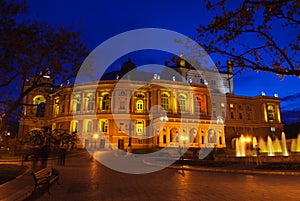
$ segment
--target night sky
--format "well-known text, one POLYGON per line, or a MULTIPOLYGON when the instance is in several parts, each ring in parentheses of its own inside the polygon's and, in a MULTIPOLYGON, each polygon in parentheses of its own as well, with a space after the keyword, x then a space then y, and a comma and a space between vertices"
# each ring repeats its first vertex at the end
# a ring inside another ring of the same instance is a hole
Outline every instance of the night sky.
MULTIPOLYGON (((202 1, 189 1, 165 0, 161 1, 137 0, 126 1, 118 0, 102 1, 96 0, 74 1, 67 0, 63 1, 59 0, 45 1, 41 1, 29 0, 29 13, 31 17, 50 24, 71 27, 82 32, 82 39, 87 43, 91 50, 95 48, 109 38, 126 31, 141 28, 160 28, 173 30, 192 38, 197 36, 197 27, 201 24, 206 24, 211 20, 213 16, 205 10, 205 7, 202 1)), ((234 78, 235 95, 244 95, 255 96, 264 91, 267 96, 273 96, 276 92, 282 101, 281 106, 284 123, 292 123, 300 120, 300 79, 294 76, 286 77, 282 80, 275 75, 270 73, 256 72, 250 70, 246 70, 234 78)), ((152 54, 135 54, 131 59, 137 66, 152 63, 164 64, 164 61, 170 58, 164 58, 164 55, 152 54)), ((125 61, 114 62, 117 68, 125 61)), ((222 63, 226 63, 226 58, 221 58, 222 63)), ((283 36, 281 42, 282 44, 287 37, 283 36)), ((220 58, 211 58, 216 62, 220 58)))

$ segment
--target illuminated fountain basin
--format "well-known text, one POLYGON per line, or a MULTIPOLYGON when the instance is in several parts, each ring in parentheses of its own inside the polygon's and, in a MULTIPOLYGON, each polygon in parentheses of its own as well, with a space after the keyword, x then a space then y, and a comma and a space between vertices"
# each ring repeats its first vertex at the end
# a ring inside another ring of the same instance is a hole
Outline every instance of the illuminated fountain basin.
POLYGON ((246 155, 246 144, 250 142, 251 142, 251 138, 247 137, 244 137, 244 135, 241 135, 241 137, 237 139, 236 140, 236 157, 245 157, 246 155))
MULTIPOLYGON (((270 136, 267 137, 267 142, 264 141, 263 138, 259 138, 258 143, 256 137, 251 138, 249 137, 244 137, 244 135, 240 135, 242 136, 236 140, 236 156, 239 157, 245 157, 246 155, 246 151, 247 143, 251 143, 252 141, 252 148, 254 149, 257 144, 260 149, 260 151, 263 155, 272 156, 278 155, 279 156, 288 156, 289 154, 287 149, 286 142, 285 134, 286 133, 282 132, 281 137, 281 142, 277 137, 273 142, 270 136)), ((297 140, 297 141, 292 142, 292 146, 294 148, 290 150, 294 151, 292 150, 298 151, 298 149, 300 153, 300 135, 299 133, 297 140)), ((255 155, 255 152, 251 152, 253 153, 249 155, 255 155)))
POLYGON ((292 139, 291 146, 291 152, 300 152, 300 134, 299 132, 297 139, 292 139))
POLYGON ((288 152, 287 148, 286 141, 285 133, 283 132, 282 131, 281 137, 282 151, 282 155, 284 156, 288 156, 289 155, 288 152))

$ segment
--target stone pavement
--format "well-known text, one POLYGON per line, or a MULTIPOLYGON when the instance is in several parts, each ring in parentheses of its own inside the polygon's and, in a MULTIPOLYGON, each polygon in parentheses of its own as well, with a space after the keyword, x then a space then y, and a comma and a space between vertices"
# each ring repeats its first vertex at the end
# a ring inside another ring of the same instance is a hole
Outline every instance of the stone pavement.
MULTIPOLYGON (((192 186, 198 184, 198 179, 188 179, 189 174, 187 170, 211 172, 210 174, 216 174, 212 172, 233 173, 279 175, 295 175, 296 177, 291 177, 295 180, 299 183, 300 179, 300 172, 262 171, 247 169, 241 169, 241 166, 235 166, 230 169, 226 168, 208 168, 195 166, 179 165, 173 165, 166 169, 157 173, 153 173, 145 175, 130 175, 114 171, 101 165, 90 157, 87 152, 75 157, 67 157, 65 166, 58 166, 55 160, 48 160, 48 167, 53 167, 58 169, 61 175, 60 184, 54 183, 50 189, 50 195, 45 191, 38 190, 32 195, 34 184, 32 176, 30 175, 31 169, 21 176, 16 179, 4 184, 0 186, 0 200, 8 201, 27 200, 62 200, 68 198, 74 200, 160 200, 151 193, 153 186, 150 181, 147 184, 147 180, 154 177, 161 178, 166 175, 172 176, 170 181, 155 182, 155 187, 156 194, 161 194, 163 199, 168 200, 179 200, 183 199, 187 192, 193 192, 199 188, 195 186, 190 189, 184 189, 177 183, 187 179, 185 182, 192 186), (177 175, 174 180, 174 172, 169 169, 173 169, 182 176, 182 178, 177 175), (166 186, 173 186, 168 190, 169 195, 165 195, 166 186), (143 191, 139 194, 142 188, 146 187, 151 192, 143 191), (119 192, 117 193, 106 193, 108 192, 119 192), (132 185, 132 189, 127 187, 132 185), (101 193, 98 189, 102 189, 101 193), (79 196, 86 196, 84 198, 79 196), (140 197, 144 195, 146 197, 140 197)), ((206 200, 216 200, 220 199, 227 200, 220 197, 215 197, 212 195, 203 195, 206 200)), ((296 196, 296 200, 300 200, 300 191, 295 190, 291 196, 296 196)), ((143 161, 149 165, 160 165, 151 161, 143 161)), ((231 176, 225 175, 225 181, 230 183, 231 176)), ((285 180, 290 177, 284 177, 280 180, 285 180)), ((203 173, 203 177, 208 176, 203 173)), ((259 191, 257 187, 252 187, 259 191)), ((232 197, 228 198, 228 200, 232 200, 232 197)), ((201 188, 207 188, 205 185, 201 188)), ((276 182, 270 181, 271 184, 276 182)), ((199 180, 199 185, 202 183, 199 180)), ((193 197, 197 200, 198 197, 193 197)), ((223 174, 219 174, 218 177, 223 174)))

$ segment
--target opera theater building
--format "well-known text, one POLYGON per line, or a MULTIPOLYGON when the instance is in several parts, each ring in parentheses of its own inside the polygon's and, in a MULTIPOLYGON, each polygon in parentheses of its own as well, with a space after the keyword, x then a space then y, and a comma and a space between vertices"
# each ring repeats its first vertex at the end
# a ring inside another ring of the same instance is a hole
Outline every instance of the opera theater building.
MULTIPOLYGON (((19 136, 26 136, 31 130, 49 128, 64 131, 68 133, 77 133, 80 138, 80 146, 87 148, 94 146, 101 149, 114 148, 125 149, 129 146, 136 148, 169 147, 187 146, 196 148, 211 147, 223 148, 228 147, 234 147, 235 141, 240 135, 261 137, 272 136, 279 136, 283 130, 280 109, 280 100, 276 95, 268 96, 263 93, 254 97, 235 95, 231 71, 225 72, 196 70, 182 62, 177 65, 170 66, 158 73, 151 73, 139 70, 130 59, 122 65, 120 70, 106 73, 99 81, 74 84, 67 83, 58 88, 45 87, 34 90, 25 97, 19 127, 19 136)), ((50 75, 43 77, 42 81, 51 83, 53 80, 50 75)), ((25 88, 31 86, 31 80, 27 81, 25 88)))

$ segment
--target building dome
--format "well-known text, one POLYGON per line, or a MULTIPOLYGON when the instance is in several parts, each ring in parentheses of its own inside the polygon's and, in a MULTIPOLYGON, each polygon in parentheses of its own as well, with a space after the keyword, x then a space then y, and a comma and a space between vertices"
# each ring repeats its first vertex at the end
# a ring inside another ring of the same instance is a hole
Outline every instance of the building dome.
POLYGON ((131 71, 132 70, 136 68, 136 65, 132 62, 130 58, 128 58, 128 61, 124 62, 121 67, 121 70, 122 74, 126 74, 126 73, 131 71))

